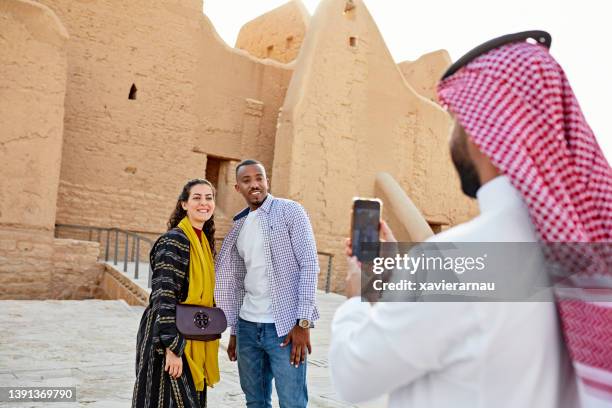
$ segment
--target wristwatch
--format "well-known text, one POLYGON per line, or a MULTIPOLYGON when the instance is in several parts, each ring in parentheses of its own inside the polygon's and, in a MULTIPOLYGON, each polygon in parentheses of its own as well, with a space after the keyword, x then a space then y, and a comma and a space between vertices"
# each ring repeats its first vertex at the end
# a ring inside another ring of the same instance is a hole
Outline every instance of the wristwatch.
POLYGON ((307 329, 311 327, 311 323, 309 320, 305 319, 298 319, 298 323, 297 321, 298 326, 302 328, 307 329))

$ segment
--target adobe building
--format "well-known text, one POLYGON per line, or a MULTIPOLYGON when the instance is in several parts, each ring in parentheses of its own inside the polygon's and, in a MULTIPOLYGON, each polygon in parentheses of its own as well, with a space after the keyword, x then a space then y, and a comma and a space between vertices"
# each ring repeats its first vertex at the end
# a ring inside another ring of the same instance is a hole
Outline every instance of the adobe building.
POLYGON ((452 63, 449 55, 446 50, 439 50, 423 55, 414 61, 405 61, 397 64, 404 78, 413 88, 418 94, 425 97, 434 102, 438 103, 435 86, 446 70, 452 63))
POLYGON ((293 61, 298 55, 308 27, 310 16, 300 0, 293 0, 247 23, 241 28, 236 41, 235 48, 244 49, 257 58, 270 58, 285 63, 293 61))
MULTIPOLYGON (((207 177, 217 186, 217 231, 221 239, 231 224, 231 217, 245 205, 233 188, 235 166, 240 160, 253 157, 263 162, 269 173, 273 194, 302 202, 311 217, 319 251, 335 254, 331 290, 342 291, 344 278, 343 239, 348 234, 351 197, 380 195, 376 177, 384 171, 405 191, 435 232, 475 216, 476 205, 463 197, 448 152, 447 142, 451 125, 450 118, 434 101, 433 86, 450 60, 444 51, 410 64, 395 64, 363 1, 323 0, 311 18, 299 0, 294 0, 244 25, 234 49, 223 43, 202 10, 202 0, 164 0, 123 2, 54 0, 2 0, 0 4, 0 152, 2 163, 0 182, 0 298, 84 298, 98 296, 104 268, 96 259, 107 244, 65 238, 66 225, 122 229, 153 238, 163 232, 181 186, 190 178, 207 177)), ((326 257, 321 257, 321 287, 325 280, 326 257)), ((399 222, 389 210, 384 214, 394 226, 399 222)))

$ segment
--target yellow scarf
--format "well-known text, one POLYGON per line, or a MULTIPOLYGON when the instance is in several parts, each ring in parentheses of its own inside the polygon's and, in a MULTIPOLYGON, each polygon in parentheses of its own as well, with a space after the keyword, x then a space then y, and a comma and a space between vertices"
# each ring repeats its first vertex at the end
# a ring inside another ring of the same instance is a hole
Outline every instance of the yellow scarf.
MULTIPOLYGON (((215 282, 215 276, 213 258, 208 241, 204 235, 201 242, 198 237, 187 217, 184 217, 178 226, 186 235, 190 242, 189 285, 187 299, 182 303, 187 304, 212 307, 215 282)), ((219 340, 205 342, 193 340, 187 340, 184 352, 193 378, 196 390, 203 391, 205 381, 208 386, 212 386, 220 380, 218 361, 219 340)))

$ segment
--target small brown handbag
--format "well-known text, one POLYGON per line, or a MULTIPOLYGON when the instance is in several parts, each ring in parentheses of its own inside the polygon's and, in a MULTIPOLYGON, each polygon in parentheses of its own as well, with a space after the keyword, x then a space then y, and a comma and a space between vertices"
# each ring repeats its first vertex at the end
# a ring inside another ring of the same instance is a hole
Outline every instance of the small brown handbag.
POLYGON ((187 339, 191 340, 208 341, 216 340, 221 338, 221 334, 227 329, 227 322, 225 314, 220 308, 214 307, 208 307, 184 304, 176 304, 176 323, 178 331, 187 339))

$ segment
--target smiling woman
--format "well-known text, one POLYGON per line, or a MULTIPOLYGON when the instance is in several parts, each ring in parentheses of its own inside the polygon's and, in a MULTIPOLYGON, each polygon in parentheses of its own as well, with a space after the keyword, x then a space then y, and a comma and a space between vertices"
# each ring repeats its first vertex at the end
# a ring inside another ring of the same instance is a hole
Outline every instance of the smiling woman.
POLYGON ((196 184, 191 189, 187 201, 180 201, 181 207, 185 213, 193 227, 201 230, 206 222, 211 218, 215 207, 214 194, 213 187, 209 184, 196 184))
POLYGON ((218 354, 219 340, 206 341, 188 340, 178 331, 176 324, 176 304, 185 304, 212 307, 215 283, 214 260, 215 252, 214 241, 215 229, 213 213, 215 208, 215 188, 208 180, 194 179, 185 184, 179 196, 174 210, 167 224, 169 230, 157 240, 150 253, 150 264, 153 272, 150 302, 143 314, 137 337, 136 378, 132 407, 168 407, 173 406, 206 407, 206 389, 219 381, 218 354))

